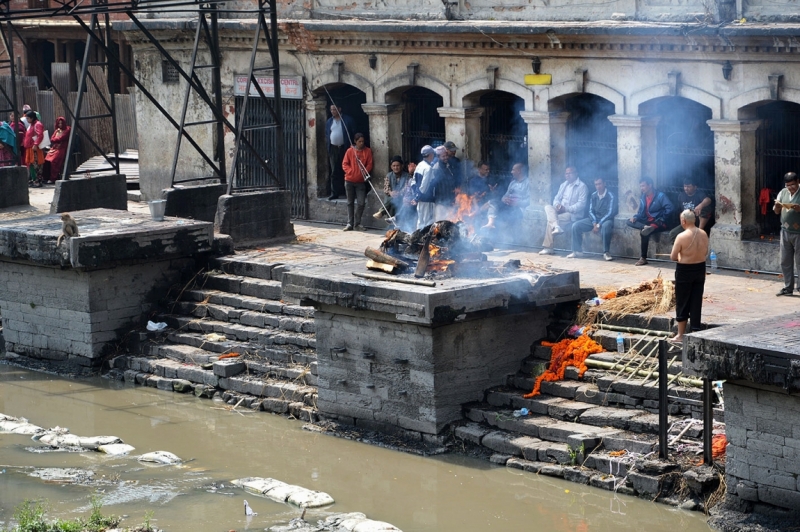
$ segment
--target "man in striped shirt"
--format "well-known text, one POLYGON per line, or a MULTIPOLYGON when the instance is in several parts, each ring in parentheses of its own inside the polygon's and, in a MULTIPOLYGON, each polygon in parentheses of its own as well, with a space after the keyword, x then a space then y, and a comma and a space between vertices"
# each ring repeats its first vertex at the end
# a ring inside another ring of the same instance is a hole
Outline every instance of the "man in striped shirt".
POLYGON ((610 254, 610 246, 613 229, 614 216, 616 215, 618 205, 613 193, 607 189, 603 178, 598 178, 593 181, 596 190, 590 197, 589 217, 575 222, 572 226, 572 246, 573 252, 566 258, 578 258, 582 256, 582 234, 590 231, 601 236, 603 244, 603 256, 606 261, 614 260, 610 254))

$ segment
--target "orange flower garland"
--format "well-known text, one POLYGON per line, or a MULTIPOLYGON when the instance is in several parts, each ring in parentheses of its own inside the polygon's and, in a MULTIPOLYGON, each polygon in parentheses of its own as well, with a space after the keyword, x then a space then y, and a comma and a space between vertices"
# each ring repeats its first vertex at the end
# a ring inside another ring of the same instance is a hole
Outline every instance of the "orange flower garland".
POLYGON ((536 379, 532 392, 524 395, 524 398, 532 398, 541 393, 540 388, 543 381, 553 382, 563 380, 566 367, 571 366, 578 368, 581 378, 588 368, 585 364, 586 358, 592 354, 603 352, 605 350, 585 333, 576 339, 565 339, 557 343, 543 341, 541 345, 551 347, 551 358, 549 368, 536 379))

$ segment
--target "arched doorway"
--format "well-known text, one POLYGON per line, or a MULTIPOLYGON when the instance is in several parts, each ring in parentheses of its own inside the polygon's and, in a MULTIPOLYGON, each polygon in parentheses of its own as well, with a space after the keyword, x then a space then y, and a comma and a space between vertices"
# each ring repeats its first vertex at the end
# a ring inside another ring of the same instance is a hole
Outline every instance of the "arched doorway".
POLYGON ((445 143, 445 120, 439 114, 437 109, 443 106, 443 98, 431 90, 421 87, 412 87, 402 92, 399 99, 404 104, 403 111, 402 153, 405 161, 417 161, 421 160, 420 152, 422 147, 426 145, 437 146, 445 143))
MULTIPOLYGON (((788 171, 800 172, 800 104, 779 101, 760 106, 755 113, 761 121, 756 138, 756 189, 757 197, 750 201, 757 201, 761 190, 770 188, 772 199, 784 186, 783 177, 788 171)), ((780 222, 778 217, 768 208, 766 214, 762 214, 761 209, 756 207, 756 220, 763 235, 776 235, 780 233, 780 222)))
POLYGON ((369 122, 368 117, 362 108, 362 104, 366 103, 366 94, 357 88, 350 85, 328 86, 327 91, 321 91, 327 96, 328 104, 327 117, 331 117, 330 110, 330 105, 336 104, 340 108, 342 113, 351 117, 354 121, 356 126, 354 131, 350 132, 351 138, 355 133, 360 132, 364 134, 368 145, 369 145, 369 122))
POLYGON ((657 185, 676 205, 678 195, 683 189, 683 180, 688 176, 692 177, 697 187, 714 199, 715 191, 714 150, 714 135, 707 123, 712 117, 711 109, 694 101, 679 97, 667 97, 647 102, 639 106, 639 114, 643 116, 658 116, 659 120, 656 129, 657 155, 657 185))
MULTIPOLYGON (((605 180, 608 187, 616 193, 618 184, 617 157, 617 128, 609 121, 608 117, 615 114, 615 107, 613 103, 599 96, 587 93, 568 96, 552 102, 552 107, 569 113, 566 126, 566 165, 577 168, 580 177, 592 192, 594 179, 601 177, 605 180)), ((553 190, 557 190, 563 179, 563 175, 554 176, 553 190)))
POLYGON ((524 110, 524 100, 516 95, 502 91, 489 91, 481 96, 478 105, 484 109, 481 124, 481 159, 489 162, 492 169, 492 173, 508 182, 511 178, 510 170, 514 163, 521 162, 527 164, 527 127, 519 113, 524 110))

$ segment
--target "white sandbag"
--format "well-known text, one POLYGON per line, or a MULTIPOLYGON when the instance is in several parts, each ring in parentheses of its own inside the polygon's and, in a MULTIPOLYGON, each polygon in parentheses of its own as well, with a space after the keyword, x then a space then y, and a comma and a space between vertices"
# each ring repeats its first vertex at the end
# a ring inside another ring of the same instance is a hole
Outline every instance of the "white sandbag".
POLYGON ((171 465, 178 464, 182 462, 180 458, 172 453, 164 451, 153 451, 155 452, 146 453, 138 457, 138 461, 142 462, 166 465, 171 465))
POLYGON ((54 447, 64 448, 65 447, 73 448, 80 447, 80 437, 72 434, 51 433, 53 432, 45 434, 37 439, 40 443, 54 447))
POLYGON ((110 456, 119 456, 126 455, 135 450, 135 447, 122 443, 116 443, 118 444, 101 445, 97 450, 110 456))
POLYGON ((277 502, 287 502, 294 505, 306 508, 315 508, 328 505, 335 502, 331 496, 325 493, 311 490, 298 486, 287 484, 276 479, 266 478, 251 477, 243 479, 233 480, 232 484, 245 490, 255 494, 261 495, 277 502))
POLYGON ((113 436, 95 436, 93 437, 79 437, 79 445, 84 448, 93 450, 97 450, 101 446, 122 443, 124 442, 120 438, 113 436))

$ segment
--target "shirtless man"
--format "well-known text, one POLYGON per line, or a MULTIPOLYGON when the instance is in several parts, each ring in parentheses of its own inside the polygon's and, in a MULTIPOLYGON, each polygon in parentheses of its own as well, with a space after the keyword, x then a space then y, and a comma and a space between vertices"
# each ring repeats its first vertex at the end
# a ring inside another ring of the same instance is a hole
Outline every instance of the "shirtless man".
POLYGON ((691 317, 691 331, 700 331, 702 301, 706 274, 705 263, 709 247, 709 240, 707 234, 701 229, 695 226, 696 216, 692 210, 687 209, 682 212, 680 216, 681 227, 685 230, 676 237, 670 257, 672 261, 677 261, 675 276, 676 309, 677 335, 669 341, 674 342, 682 342, 686 331, 687 321, 691 317))

